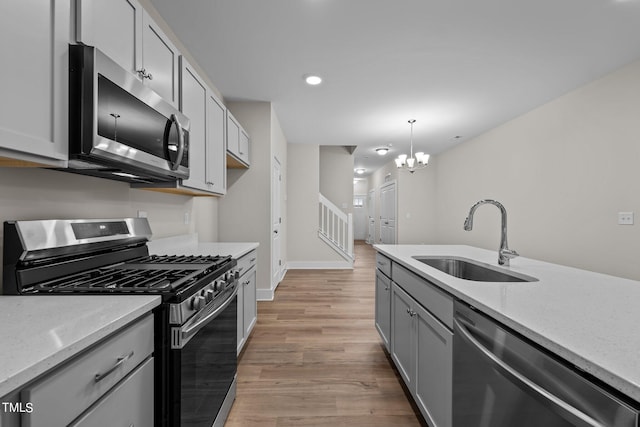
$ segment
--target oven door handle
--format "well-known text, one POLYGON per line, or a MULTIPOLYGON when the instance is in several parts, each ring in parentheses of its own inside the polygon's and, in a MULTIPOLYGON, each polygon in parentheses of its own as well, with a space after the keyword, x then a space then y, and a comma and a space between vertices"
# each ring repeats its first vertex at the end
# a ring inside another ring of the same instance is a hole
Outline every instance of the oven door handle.
POLYGON ((558 412, 563 413, 566 419, 570 419, 573 425, 584 427, 605 427, 603 424, 551 393, 519 372, 496 355, 474 338, 471 332, 465 325, 463 320, 456 317, 454 320, 454 333, 460 333, 460 336, 479 351, 494 367, 499 372, 512 382, 533 395, 539 395, 549 408, 554 408, 558 412))
POLYGON ((237 294, 238 290, 237 282, 235 283, 233 292, 220 306, 202 318, 198 320, 193 324, 186 324, 178 328, 173 328, 171 347, 173 349, 181 349, 208 323, 220 315, 229 305, 237 294))

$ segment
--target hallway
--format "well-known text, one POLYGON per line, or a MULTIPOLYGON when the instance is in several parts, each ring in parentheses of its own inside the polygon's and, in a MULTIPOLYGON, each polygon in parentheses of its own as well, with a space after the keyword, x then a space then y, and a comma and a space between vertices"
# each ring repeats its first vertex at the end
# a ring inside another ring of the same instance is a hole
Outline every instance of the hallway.
POLYGON ((356 242, 355 249, 356 259, 353 270, 289 270, 277 289, 274 301, 258 303, 258 322, 239 359, 237 397, 226 424, 233 427, 338 426, 396 427, 425 425, 410 403, 400 383, 400 379, 388 360, 374 325, 375 271, 375 251, 367 244, 356 242))

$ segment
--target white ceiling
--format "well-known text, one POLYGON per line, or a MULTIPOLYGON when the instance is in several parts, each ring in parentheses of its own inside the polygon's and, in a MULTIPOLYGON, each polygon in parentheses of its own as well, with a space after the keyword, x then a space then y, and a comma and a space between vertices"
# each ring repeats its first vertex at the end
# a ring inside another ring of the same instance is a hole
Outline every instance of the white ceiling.
POLYGON ((417 119, 414 129, 414 147, 435 155, 640 57, 640 0, 187 0, 151 0, 227 100, 252 100, 271 101, 289 143, 356 146, 355 167, 366 167, 368 174, 402 152, 408 152, 409 119, 417 119), (302 81, 305 74, 318 74, 324 78, 323 84, 312 88, 302 81), (374 148, 393 144, 387 157, 376 156, 374 148))

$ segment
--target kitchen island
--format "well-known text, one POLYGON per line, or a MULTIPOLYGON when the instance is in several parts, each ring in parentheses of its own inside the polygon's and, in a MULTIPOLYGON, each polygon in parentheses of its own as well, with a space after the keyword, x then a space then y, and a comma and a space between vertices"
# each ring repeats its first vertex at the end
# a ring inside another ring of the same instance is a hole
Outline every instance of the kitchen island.
POLYGON ((640 282, 519 257, 512 260, 510 268, 497 265, 497 252, 462 245, 375 245, 377 251, 410 271, 434 284, 446 293, 461 300, 505 325, 630 398, 640 403, 640 312, 637 305, 640 300, 640 282), (472 281, 456 278, 417 260, 414 256, 445 256, 466 258, 519 274, 533 277, 538 281, 501 283, 472 281))

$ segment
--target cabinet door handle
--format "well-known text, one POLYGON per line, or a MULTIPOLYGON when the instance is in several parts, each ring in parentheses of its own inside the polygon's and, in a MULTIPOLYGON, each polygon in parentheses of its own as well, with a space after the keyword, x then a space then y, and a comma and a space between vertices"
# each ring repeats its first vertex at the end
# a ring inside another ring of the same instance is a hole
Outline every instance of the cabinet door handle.
POLYGON ((107 371, 101 374, 100 373, 95 375, 94 379, 96 383, 99 382, 108 376, 112 373, 118 368, 122 365, 128 360, 133 357, 135 351, 131 351, 128 355, 124 356, 118 358, 117 361, 113 367, 112 367, 107 371))
POLYGON ((145 68, 141 68, 143 69, 137 70, 137 72, 143 80, 146 79, 152 80, 153 78, 152 74, 151 73, 147 73, 145 68))
POLYGON ((249 284, 251 282, 248 280, 244 282, 243 281, 243 285, 245 285, 245 286, 249 284))
POLYGON ((254 257, 250 259, 250 262, 255 262, 256 260, 256 258, 254 257))

